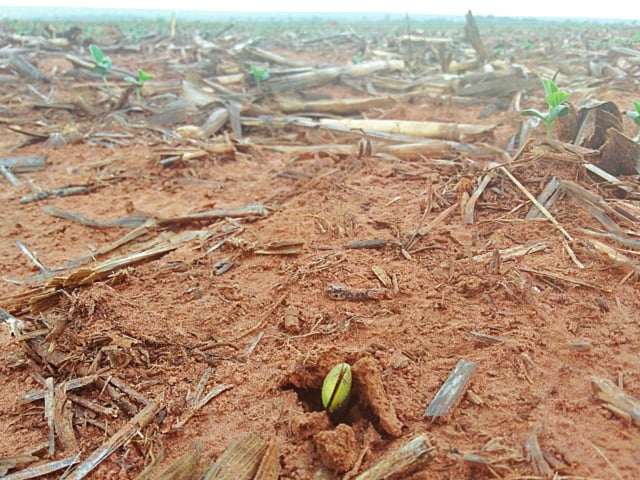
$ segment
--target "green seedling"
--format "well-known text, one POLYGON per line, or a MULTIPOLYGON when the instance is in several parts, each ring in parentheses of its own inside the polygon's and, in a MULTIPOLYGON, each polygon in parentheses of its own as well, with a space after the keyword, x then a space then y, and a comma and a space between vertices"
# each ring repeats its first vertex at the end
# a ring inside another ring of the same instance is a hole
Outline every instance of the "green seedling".
POLYGON ((362 50, 359 50, 356 55, 355 54, 352 58, 352 62, 355 64, 360 64, 362 63, 364 59, 364 55, 362 50))
POLYGON ((321 394, 323 406, 330 414, 341 410, 347 406, 350 397, 352 382, 352 372, 349 364, 345 363, 341 363, 332 368, 325 378, 323 382, 321 394))
POLYGON ((633 120, 636 125, 640 127, 640 103, 634 101, 633 104, 635 108, 635 111, 628 111, 627 110, 626 115, 633 120))
POLYGON ((110 57, 104 55, 103 51, 97 46, 92 43, 89 48, 95 64, 94 70, 101 76, 102 76, 106 85, 106 77, 111 69, 112 65, 112 61, 110 57))
POLYGON ((545 99, 548 106, 547 114, 535 109, 526 109, 522 111, 522 115, 534 116, 540 119, 546 126, 547 137, 551 139, 552 133, 552 125, 556 119, 565 116, 569 113, 569 106, 563 103, 569 98, 570 93, 559 90, 556 84, 552 80, 542 77, 542 81, 546 96, 545 99))
POLYGON ((261 84, 261 82, 267 80, 269 77, 269 69, 267 68, 261 69, 252 64, 250 66, 251 72, 258 88, 260 88, 261 84))
MULTIPOLYGON (((634 101, 633 104, 635 108, 635 111, 627 111, 626 114, 629 118, 631 118, 638 127, 640 127, 640 103, 634 101)), ((640 133, 639 133, 634 140, 636 141, 640 141, 640 133)))
POLYGON ((138 75, 137 79, 133 77, 129 76, 125 77, 124 81, 132 84, 136 86, 136 96, 139 102, 140 98, 140 94, 141 90, 144 85, 145 81, 155 78, 154 74, 144 72, 142 69, 138 69, 138 75))

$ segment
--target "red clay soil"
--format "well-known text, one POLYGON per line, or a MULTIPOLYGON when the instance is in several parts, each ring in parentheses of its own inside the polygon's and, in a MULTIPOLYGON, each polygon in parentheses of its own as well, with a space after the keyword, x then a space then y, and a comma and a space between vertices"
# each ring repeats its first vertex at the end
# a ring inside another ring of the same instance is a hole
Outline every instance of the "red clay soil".
MULTIPOLYGON (((183 160, 170 168, 160 165, 158 136, 140 128, 123 146, 92 146, 85 142, 55 148, 41 143, 7 152, 25 137, 4 128, 0 134, 0 157, 46 155, 46 170, 21 175, 19 187, 4 181, 0 194, 0 275, 4 280, 0 305, 25 323, 23 333, 36 332, 29 342, 12 337, 8 322, 0 330, 0 458, 14 456, 47 442, 49 434, 42 400, 29 402, 21 398, 51 376, 58 383, 95 372, 102 377, 73 393, 112 411, 114 416, 71 402, 77 451, 56 450, 56 460, 81 451, 83 460, 144 407, 142 400, 120 392, 135 412, 129 412, 105 389, 105 381, 113 377, 162 409, 147 428, 108 457, 88 479, 132 479, 161 451, 166 465, 199 443, 211 463, 235 440, 252 432, 278 443, 282 479, 340 478, 355 465, 363 472, 387 452, 423 432, 438 448, 434 460, 411 479, 539 478, 523 447, 526 438, 534 431, 554 471, 569 478, 640 478, 640 431, 602 406, 592 393, 592 378, 603 377, 622 384, 627 394, 640 398, 640 344, 638 278, 594 249, 582 229, 599 230, 599 223, 566 195, 553 204, 551 214, 574 238, 570 243, 546 220, 525 220, 529 202, 508 177, 498 172, 478 201, 473 225, 464 223, 459 207, 416 243, 407 256, 400 250, 410 233, 428 224, 480 182, 483 165, 456 153, 442 166, 425 156, 400 161, 388 157, 320 154, 296 156, 251 147, 251 136, 266 132, 246 130, 247 140, 235 154, 183 160), (258 203, 266 207, 265 215, 156 226, 116 252, 120 255, 141 250, 143 241, 199 229, 206 233, 172 250, 60 295, 55 306, 37 313, 25 307, 40 287, 39 269, 15 244, 22 241, 49 270, 83 257, 121 238, 130 228, 93 227, 47 214, 42 207, 51 206, 104 222, 142 212, 155 218, 168 219, 213 209, 230 209, 258 203), (356 388, 349 407, 338 421, 324 413, 319 397, 322 379, 332 366, 343 361, 353 365, 356 388), (466 394, 441 418, 424 417, 424 412, 460 358, 477 364, 466 394), (89 182, 98 186, 87 194, 20 203, 33 187, 45 190, 89 182), (211 369, 203 394, 220 385, 230 386, 181 424, 206 369, 211 369), (540 250, 496 262, 498 251, 536 243, 545 244, 540 250), (382 268, 396 283, 386 287, 372 271, 373 266, 382 268), (353 241, 384 240, 372 248, 348 248, 353 241), (294 242, 291 255, 274 251, 275 242, 294 242), (338 283, 351 294, 335 295, 338 283), (578 268, 567 247, 586 268, 578 268), (19 308, 14 296, 28 298, 19 308)), ((398 102, 383 118, 499 124, 491 143, 504 146, 521 119, 501 109, 478 121, 483 105, 462 105, 424 96, 398 102)), ((592 188, 578 164, 542 159, 518 164, 509 170, 536 196, 553 174, 592 188)), ((15 98, 7 100, 12 124, 39 119, 61 129, 72 120, 80 132, 117 130, 117 118, 76 118, 64 111, 41 113, 15 98)), ((273 144, 326 135, 325 143, 335 143, 329 134, 290 129, 274 133, 273 144)), ((604 84, 597 93, 621 102, 633 94, 609 91, 604 84)), ((624 198, 625 206, 639 216, 637 180, 634 197, 624 198)), ((344 84, 321 90, 336 97, 350 96, 344 84)), ((135 64, 135 56, 115 56, 116 64, 135 64)), ((543 127, 533 132, 535 145, 543 140, 543 127)), ((637 249, 625 253, 637 262, 637 249)))

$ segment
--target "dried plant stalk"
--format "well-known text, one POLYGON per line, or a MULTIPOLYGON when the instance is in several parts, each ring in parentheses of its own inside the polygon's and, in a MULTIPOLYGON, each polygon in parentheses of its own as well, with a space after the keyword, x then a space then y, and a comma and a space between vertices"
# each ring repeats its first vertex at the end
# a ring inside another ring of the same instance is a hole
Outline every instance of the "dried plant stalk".
POLYGON ((256 435, 248 435, 238 440, 231 445, 205 473, 202 480, 252 480, 258 469, 267 448, 267 444, 263 439, 256 435))
POLYGON ((460 141, 466 135, 477 135, 490 132, 495 128, 495 125, 478 125, 436 122, 430 122, 399 120, 379 120, 357 119, 320 119, 320 125, 335 125, 353 129, 358 129, 421 137, 460 141))
POLYGON ((357 476, 355 480, 381 480, 393 478, 405 478, 417 470, 423 467, 435 458, 436 450, 427 437, 423 435, 417 435, 402 447, 386 454, 375 464, 371 468, 357 476))
POLYGON ((390 97, 379 97, 377 98, 357 98, 310 101, 303 102, 290 99, 285 99, 280 101, 280 108, 284 113, 303 112, 347 114, 359 113, 374 108, 387 108, 393 105, 394 99, 390 97))
POLYGON ((92 452, 67 478, 67 480, 80 480, 84 478, 100 464, 104 460, 133 437, 141 429, 148 425, 159 410, 159 406, 155 402, 151 402, 142 410, 101 446, 92 452))
POLYGON ((1 476, 2 480, 25 480, 33 478, 38 478, 56 471, 67 468, 78 462, 81 454, 77 454, 60 460, 53 461, 27 468, 9 475, 1 476))
POLYGON ((73 427, 73 412, 71 408, 69 399, 67 399, 65 381, 56 387, 54 395, 54 423, 57 439, 63 451, 78 451, 79 448, 73 427))
POLYGON ((596 397, 612 408, 610 410, 622 417, 631 421, 640 427, 640 400, 626 393, 612 382, 610 380, 598 377, 593 377, 591 381, 592 385, 592 389, 596 397))
POLYGON ((202 445, 197 445, 191 450, 186 452, 171 464, 167 469, 157 476, 148 476, 149 479, 162 480, 188 480, 198 478, 202 475, 200 463, 202 452, 202 445))
POLYGON ((552 477, 554 473, 544 458, 542 451, 539 444, 537 434, 534 432, 530 432, 527 436, 524 443, 524 447, 527 454, 527 459, 531 462, 535 475, 539 475, 548 478, 552 477))
POLYGON ((279 477, 281 468, 279 458, 279 448, 276 440, 272 439, 268 444, 257 471, 253 479, 254 480, 277 480, 279 477))

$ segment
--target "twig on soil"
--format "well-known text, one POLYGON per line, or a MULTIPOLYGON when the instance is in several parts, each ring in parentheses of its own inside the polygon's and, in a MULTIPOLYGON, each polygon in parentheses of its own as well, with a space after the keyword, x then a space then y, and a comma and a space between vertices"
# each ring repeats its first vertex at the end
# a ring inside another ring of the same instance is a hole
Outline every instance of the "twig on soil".
POLYGON ((286 113, 304 112, 325 113, 334 113, 343 115, 350 114, 358 114, 370 109, 379 108, 386 108, 392 106, 396 101, 391 97, 368 97, 364 98, 348 98, 313 101, 307 101, 303 102, 291 99, 284 99, 280 100, 280 110, 286 113))
POLYGON ((372 239, 370 240, 364 240, 351 242, 344 245, 343 248, 348 249, 378 249, 382 248, 390 242, 388 240, 376 239, 372 239))
MULTIPOLYGON (((554 175, 550 180, 538 196, 537 199, 539 203, 544 205, 548 210, 554 204, 560 193, 560 183, 554 175)), ((526 216, 526 219, 540 218, 542 215, 538 208, 533 204, 526 216)))
POLYGON ((234 342, 244 337, 249 335, 262 328, 266 323, 271 315, 280 304, 285 300, 288 295, 288 292, 285 292, 272 304, 262 316, 256 325, 233 337, 229 342, 234 342))
POLYGON ((411 236, 411 242, 407 242, 406 247, 408 249, 414 246, 418 241, 422 237, 428 234, 435 228, 448 218, 450 214, 454 212, 458 206, 457 202, 452 205, 441 212, 427 225, 421 228, 414 232, 409 232, 411 236))
POLYGON ((99 377, 96 380, 97 385, 103 390, 101 391, 106 391, 107 393, 118 407, 122 411, 131 416, 135 416, 137 411, 136 407, 126 398, 124 394, 120 393, 115 387, 109 384, 110 379, 103 379, 99 377))
POLYGON ((609 459, 600 448, 593 443, 587 439, 586 438, 587 444, 588 442, 604 460, 605 462, 614 473, 617 479, 622 480, 624 480, 624 478, 621 474, 617 468, 609 459))
POLYGON ((586 170, 600 177, 608 182, 609 184, 614 185, 627 193, 631 194, 634 192, 634 188, 628 184, 625 183, 619 179, 615 176, 603 170, 599 167, 593 164, 589 163, 585 163, 584 166, 586 170))
POLYGON ((149 424, 160 409, 158 404, 151 402, 108 440, 95 450, 79 465, 67 476, 62 477, 68 480, 80 480, 84 478, 102 462, 139 432, 143 428, 149 424))
POLYGON ((535 197, 530 193, 528 189, 513 176, 506 167, 500 165, 499 170, 503 172, 522 192, 562 234, 568 241, 572 241, 573 239, 569 233, 564 229, 543 205, 541 205, 535 197))
POLYGON ((1 164, 0 165, 0 173, 5 176, 6 179, 14 186, 19 186, 20 182, 18 178, 5 166, 1 164))
POLYGON ((16 246, 35 264, 41 271, 45 275, 49 274, 49 269, 46 268, 28 248, 20 241, 16 241, 16 246))
POLYGON ((46 156, 42 155, 37 156, 4 157, 0 157, 0 166, 4 167, 12 173, 22 173, 45 170, 46 156))
POLYGON ((21 56, 14 54, 9 57, 9 65, 21 76, 32 82, 42 81, 45 82, 50 83, 51 81, 42 71, 21 56))
POLYGON ((467 224, 474 224, 474 213, 475 205, 478 199, 493 178, 493 174, 494 173, 490 172, 485 175, 480 183, 473 192, 472 194, 463 206, 464 210, 464 222, 467 224))
POLYGON ((111 407, 105 407, 95 402, 82 397, 78 395, 68 393, 67 398, 71 401, 87 409, 104 416, 115 418, 119 417, 119 412, 117 408, 111 407))
POLYGON ((591 240, 590 242, 595 249, 608 256, 611 260, 617 264, 627 268, 636 275, 640 275, 640 266, 630 258, 611 247, 597 240, 591 240))
POLYGON ((185 414, 183 418, 177 421, 173 428, 174 430, 182 428, 197 412, 201 408, 206 405, 209 401, 219 395, 225 391, 230 389, 235 386, 231 384, 223 384, 217 386, 210 391, 204 398, 193 403, 185 414))
POLYGON ((24 204, 43 200, 51 198, 55 198, 82 195, 86 195, 96 190, 99 187, 91 183, 86 185, 72 185, 61 188, 29 194, 24 196, 20 199, 20 203, 24 204))
POLYGON ((51 205, 48 205, 41 208, 43 212, 54 217, 63 218, 68 220, 75 221, 87 226, 99 228, 121 227, 126 228, 137 228, 149 221, 151 215, 141 213, 130 216, 121 217, 111 221, 101 221, 88 218, 74 212, 61 209, 51 205))
POLYGON ((9 326, 11 333, 15 338, 21 336, 21 332, 25 327, 24 322, 18 318, 12 315, 0 307, 0 319, 5 322, 9 324, 9 326))
POLYGON ((294 240, 274 240, 267 243, 257 245, 253 253, 263 255, 295 255, 301 253, 303 246, 304 248, 305 241, 301 239, 294 240))
POLYGON ((109 383, 123 392, 143 405, 148 405, 149 401, 147 398, 117 378, 110 375, 108 382, 109 383))
POLYGON ((433 187, 431 179, 429 179, 428 184, 428 188, 426 204, 423 214, 415 230, 410 238, 406 242, 402 247, 404 250, 408 251, 414 246, 416 238, 418 235, 418 233, 425 221, 431 211, 433 203, 433 187))
MULTIPOLYGON (((500 262, 529 254, 544 251, 548 246, 542 242, 535 242, 530 244, 511 247, 503 250, 499 250, 500 258, 500 262)), ((463 262, 467 261, 480 262, 490 260, 494 257, 496 251, 482 254, 469 258, 465 258, 455 261, 458 262, 463 262)))
POLYGON ((171 226, 179 224, 196 222, 209 221, 225 218, 265 217, 269 214, 263 204, 251 204, 236 208, 228 209, 210 210, 180 217, 176 217, 165 219, 159 219, 157 223, 161 226, 171 226))
POLYGON ((460 359, 456 366, 429 405, 423 416, 439 417, 446 414, 464 393, 477 367, 475 363, 464 359, 460 359))
POLYGON ((622 228, 609 217, 607 213, 612 215, 634 226, 632 222, 627 218, 608 205, 602 198, 582 187, 570 181, 562 181, 561 184, 562 189, 592 215, 609 231, 620 236, 626 236, 622 228))
POLYGON ((581 232, 594 237, 611 239, 627 247, 635 248, 640 250, 640 240, 637 240, 625 237, 621 237, 612 233, 606 232, 597 232, 592 230, 581 228, 576 228, 577 231, 581 232))
POLYGON ((585 267, 583 263, 578 259, 575 253, 569 244, 567 240, 563 238, 562 240, 563 242, 563 246, 574 263, 579 269, 584 269, 585 267))
POLYGON ((211 367, 208 367, 203 373, 199 382, 194 392, 194 394, 190 402, 190 408, 196 405, 200 399, 201 396, 213 370, 211 367))
POLYGON ((521 267, 519 267, 519 270, 543 277, 546 277, 574 284, 583 286, 585 287, 603 291, 608 293, 612 293, 612 290, 602 285, 597 284, 585 281, 572 277, 558 273, 543 271, 521 267))
POLYGON ((349 480, 356 475, 361 466, 365 456, 369 453, 370 448, 368 444, 362 450, 359 455, 353 467, 343 476, 342 480, 349 480))
POLYGON ((265 331, 261 330, 256 337, 252 342, 245 352, 245 356, 248 358, 253 352, 262 338, 264 337, 265 331))
POLYGON ((80 451, 73 427, 73 415, 68 398, 65 392, 65 382, 63 382, 56 387, 54 395, 54 426, 57 439, 62 451, 80 451))
POLYGON ((491 345, 501 343, 505 341, 501 338, 496 336, 486 334, 473 330, 468 333, 476 340, 476 341, 487 344, 491 345))
MULTIPOLYGON (((78 377, 74 379, 64 382, 64 391, 67 392, 71 390, 83 387, 95 381, 98 375, 90 375, 88 376, 78 377)), ((26 401, 30 402, 43 399, 45 396, 46 390, 32 390, 20 398, 26 401)))
POLYGON ((385 298, 390 298, 390 291, 385 288, 354 288, 340 284, 334 283, 328 285, 327 290, 329 297, 335 300, 352 301, 366 301, 377 300, 385 298))

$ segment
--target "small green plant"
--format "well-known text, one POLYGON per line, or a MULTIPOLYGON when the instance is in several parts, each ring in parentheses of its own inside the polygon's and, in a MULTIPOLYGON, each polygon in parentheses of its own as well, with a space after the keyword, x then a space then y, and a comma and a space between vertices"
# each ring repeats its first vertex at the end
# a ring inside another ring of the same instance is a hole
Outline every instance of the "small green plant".
POLYGON ((255 66, 255 65, 251 64, 250 66, 251 72, 258 88, 260 88, 261 84, 261 82, 267 80, 269 77, 269 69, 267 68, 262 69, 255 66))
POLYGON ((559 90, 556 84, 551 80, 543 77, 542 81, 545 93, 545 99, 548 106, 547 114, 535 109, 526 109, 522 111, 522 115, 534 116, 538 118, 545 124, 546 128, 547 137, 551 139, 552 133, 552 126, 555 120, 568 114, 569 112, 569 106, 563 103, 569 98, 570 93, 559 90))
POLYGON ((145 81, 155 78, 154 74, 144 72, 142 69, 138 69, 138 77, 136 78, 129 76, 124 77, 124 81, 132 84, 136 86, 136 96, 139 102, 140 98, 140 94, 141 90, 144 85, 145 81))
POLYGON ((352 62, 355 64, 360 64, 362 63, 364 59, 364 55, 362 50, 359 50, 356 55, 352 56, 352 62))
MULTIPOLYGON (((629 118, 631 118, 638 127, 640 127, 640 103, 636 101, 632 102, 635 108, 635 111, 627 111, 626 114, 629 118)), ((640 133, 638 133, 638 135, 633 139, 636 141, 640 141, 640 133)))
POLYGON ((634 121, 634 123, 640 127, 640 103, 636 101, 632 102, 635 108, 635 111, 628 111, 627 110, 626 115, 634 121))
POLYGON ((106 87, 108 88, 108 86, 106 78, 113 64, 111 58, 104 55, 104 53, 97 45, 91 44, 89 48, 95 64, 94 68, 95 72, 99 74, 103 79, 106 87))

